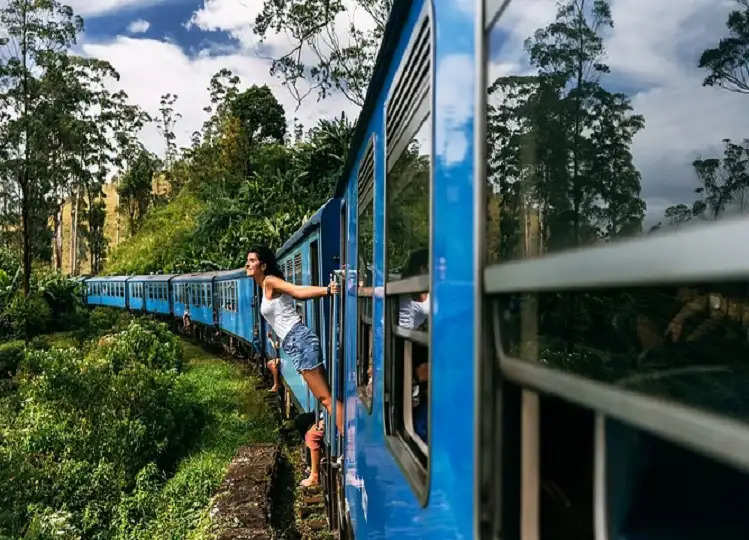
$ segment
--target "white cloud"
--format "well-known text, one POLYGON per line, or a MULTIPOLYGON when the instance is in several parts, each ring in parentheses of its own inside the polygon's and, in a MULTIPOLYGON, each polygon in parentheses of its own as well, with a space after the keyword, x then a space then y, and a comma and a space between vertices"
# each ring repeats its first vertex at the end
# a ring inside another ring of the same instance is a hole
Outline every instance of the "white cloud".
MULTIPOLYGON (((305 102, 299 111, 294 112, 294 103, 289 93, 277 80, 269 75, 269 60, 237 52, 230 54, 188 56, 178 45, 158 40, 120 36, 108 43, 84 43, 81 48, 86 55, 109 60, 121 76, 116 86, 127 91, 131 101, 152 114, 158 111, 160 95, 167 93, 176 93, 179 97, 174 110, 183 115, 176 125, 177 144, 181 146, 189 145, 192 132, 200 129, 205 119, 203 109, 209 102, 207 87, 211 76, 222 68, 228 68, 241 78, 245 86, 267 84, 285 109, 288 124, 296 117, 306 126, 312 126, 318 119, 334 117, 345 111, 350 118, 354 118, 359 110, 340 96, 333 96, 321 102, 305 102)), ((142 140, 150 150, 163 155, 164 143, 153 124, 143 129, 142 140)))
POLYGON ((440 62, 437 69, 441 83, 436 90, 436 103, 437 109, 435 133, 436 138, 435 143, 437 153, 444 161, 445 165, 450 166, 463 160, 470 145, 467 135, 473 111, 473 101, 467 97, 474 95, 474 77, 449 77, 444 74, 467 73, 473 73, 473 59, 468 55, 454 54, 444 57, 440 62))
POLYGON ((151 25, 147 20, 139 19, 132 22, 128 25, 128 32, 134 34, 143 33, 147 32, 151 25))
MULTIPOLYGON (((291 50, 293 45, 288 34, 268 32, 262 44, 253 29, 255 20, 262 10, 262 0, 203 0, 203 6, 194 12, 191 18, 184 24, 188 29, 194 27, 207 31, 225 31, 238 41, 245 50, 259 53, 264 56, 277 56, 291 50)), ((333 24, 334 36, 343 47, 352 44, 348 38, 350 23, 355 22, 358 29, 365 31, 374 28, 374 20, 353 0, 343 0, 344 10, 336 16, 333 24)), ((302 61, 307 62, 315 61, 316 57, 310 49, 304 48, 302 52, 302 61)), ((326 36, 317 44, 322 51, 330 50, 328 37, 326 36)))
POLYGON ((72 7, 75 13, 82 16, 95 16, 107 13, 138 8, 165 3, 167 0, 66 0, 64 3, 72 7))

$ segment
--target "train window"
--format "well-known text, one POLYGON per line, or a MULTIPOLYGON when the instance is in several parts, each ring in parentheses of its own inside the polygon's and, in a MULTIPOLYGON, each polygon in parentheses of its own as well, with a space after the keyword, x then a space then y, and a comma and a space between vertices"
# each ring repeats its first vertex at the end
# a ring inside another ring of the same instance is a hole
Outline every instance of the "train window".
POLYGON ((385 210, 385 295, 385 337, 384 396, 386 441, 422 504, 427 502, 429 461, 429 356, 431 189, 432 126, 431 111, 431 23, 425 15, 416 27, 386 106, 386 138, 387 142, 385 210))
MULTIPOLYGON (((749 351, 749 269, 745 240, 749 227, 749 152, 747 104, 747 38, 740 25, 749 18, 749 4, 743 0, 710 6, 664 3, 654 25, 652 9, 644 4, 622 11, 611 0, 504 2, 486 1, 492 7, 484 39, 486 46, 484 248, 489 265, 484 275, 494 358, 481 369, 493 382, 482 398, 498 400, 481 411, 492 419, 483 421, 482 447, 502 461, 482 460, 482 478, 502 470, 501 495, 496 498, 506 511, 496 530, 511 537, 576 538, 707 538, 743 538, 748 519, 729 501, 742 499, 749 490, 749 400, 745 395, 745 356, 749 351), (728 496, 718 502, 711 496, 718 490, 728 496), (636 50, 620 46, 637 42, 636 50), (575 479, 564 471, 579 471, 575 479)), ((483 510, 485 515, 500 515, 500 507, 483 510)))
POLYGON ((374 140, 371 138, 358 172, 358 198, 357 245, 358 261, 357 274, 358 278, 357 305, 358 318, 357 335, 357 385, 359 397, 371 414, 372 408, 374 375, 373 354, 373 311, 374 227, 374 140))
POLYGON ((291 258, 290 258, 286 260, 285 265, 285 272, 286 278, 289 282, 294 283, 295 283, 294 279, 295 277, 293 271, 293 264, 291 258))
POLYGON ((297 253, 294 257, 293 265, 294 271, 294 282, 297 284, 303 284, 302 267, 302 253, 297 253))
POLYGON ((688 27, 658 29, 651 24, 653 14, 644 2, 625 15, 611 8, 614 1, 586 2, 535 0, 530 11, 524 2, 510 2, 488 34, 487 103, 486 249, 490 262, 530 258, 581 246, 606 243, 620 239, 707 226, 736 215, 749 215, 746 178, 749 153, 748 77, 746 57, 739 57, 739 47, 746 47, 746 37, 736 37, 728 17, 749 17, 749 9, 744 2, 726 2, 706 21, 700 5, 680 9, 674 4, 663 8, 662 17, 683 20, 688 27), (620 44, 634 38, 642 45, 635 53, 620 44), (654 28, 647 36, 641 35, 643 24, 654 28), (658 65, 652 64, 654 50, 658 50, 658 65), (661 49, 660 43, 670 43, 667 51, 661 49))

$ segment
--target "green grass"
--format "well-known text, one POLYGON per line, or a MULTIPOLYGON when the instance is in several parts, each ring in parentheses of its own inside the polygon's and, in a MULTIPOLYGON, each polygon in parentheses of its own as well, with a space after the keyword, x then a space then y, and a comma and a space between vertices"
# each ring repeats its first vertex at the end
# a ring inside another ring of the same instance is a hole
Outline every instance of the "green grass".
POLYGON ((58 332, 56 333, 48 334, 44 336, 45 343, 50 347, 62 348, 75 347, 79 345, 73 334, 73 332, 58 332))
POLYGON ((197 434, 192 447, 181 461, 172 477, 151 492, 136 492, 133 497, 142 497, 141 501, 131 500, 129 506, 141 506, 146 518, 133 527, 127 536, 133 538, 209 538, 208 505, 211 497, 221 482, 228 466, 238 447, 251 443, 276 441, 277 437, 273 415, 263 398, 262 392, 255 390, 257 379, 240 366, 216 357, 190 342, 184 341, 185 360, 188 366, 183 381, 201 404, 208 416, 206 424, 201 433, 197 434))

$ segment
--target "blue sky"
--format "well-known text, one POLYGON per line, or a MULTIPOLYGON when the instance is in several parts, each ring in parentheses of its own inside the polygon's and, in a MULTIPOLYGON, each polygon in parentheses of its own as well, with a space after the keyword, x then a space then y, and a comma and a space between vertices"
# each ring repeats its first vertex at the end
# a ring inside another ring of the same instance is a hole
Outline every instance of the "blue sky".
MULTIPOLYGON (((243 87, 267 84, 284 107, 289 124, 296 118, 309 127, 321 118, 330 118, 344 110, 352 119, 358 115, 358 109, 338 94, 320 103, 310 98, 298 110, 289 92, 269 72, 271 55, 288 49, 291 45, 285 35, 273 35, 262 45, 252 31, 252 24, 262 5, 262 0, 65 0, 84 20, 84 32, 79 38, 76 53, 109 61, 121 75, 117 87, 125 90, 133 102, 152 114, 158 110, 160 96, 166 93, 178 94, 179 98, 175 108, 182 116, 175 129, 178 145, 188 145, 192 132, 200 128, 205 118, 203 110, 209 100, 206 88, 212 75, 224 67, 241 77, 243 87)), ((163 142, 153 124, 143 129, 142 139, 148 148, 159 154, 163 153, 163 142)))
MULTIPOLYGON (((85 20, 85 32, 87 41, 107 41, 118 35, 127 35, 150 39, 165 40, 177 44, 190 55, 195 55, 207 48, 211 49, 222 46, 229 48, 236 48, 240 42, 227 32, 220 30, 206 30, 194 25, 187 29, 186 24, 203 5, 203 0, 172 0, 159 5, 124 8, 115 12, 88 16, 85 20), (141 31, 129 27, 140 22, 147 24, 147 30, 141 31)), ((248 27, 251 21, 247 21, 248 27)))

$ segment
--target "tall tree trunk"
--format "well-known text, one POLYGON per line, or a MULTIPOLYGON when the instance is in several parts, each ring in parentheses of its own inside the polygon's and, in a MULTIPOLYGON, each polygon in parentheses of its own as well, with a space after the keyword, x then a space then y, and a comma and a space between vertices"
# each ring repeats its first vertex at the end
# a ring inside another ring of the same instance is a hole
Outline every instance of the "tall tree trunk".
POLYGON ((27 26, 28 6, 25 2, 22 6, 23 14, 22 62, 23 72, 23 83, 22 87, 23 95, 24 135, 24 161, 21 182, 22 208, 23 260, 24 273, 23 280, 23 293, 28 296, 30 289, 31 263, 30 218, 30 206, 29 171, 30 159, 29 136, 30 132, 29 123, 29 100, 27 59, 28 53, 28 30, 27 26))
POLYGON ((79 191, 75 188, 73 191, 73 198, 71 210, 71 242, 70 246, 71 250, 70 254, 71 266, 71 275, 77 275, 77 263, 78 241, 78 222, 79 200, 79 191))
POLYGON ((62 221, 63 219, 63 204, 60 204, 55 211, 53 215, 54 233, 54 259, 55 267, 58 271, 62 271, 63 260, 62 262, 63 248, 62 221))
POLYGON ((31 254, 30 213, 30 199, 28 175, 28 160, 24 165, 21 184, 22 204, 22 224, 23 246, 23 266, 24 270, 23 281, 23 291, 27 297, 30 291, 31 262, 32 258, 31 254))

